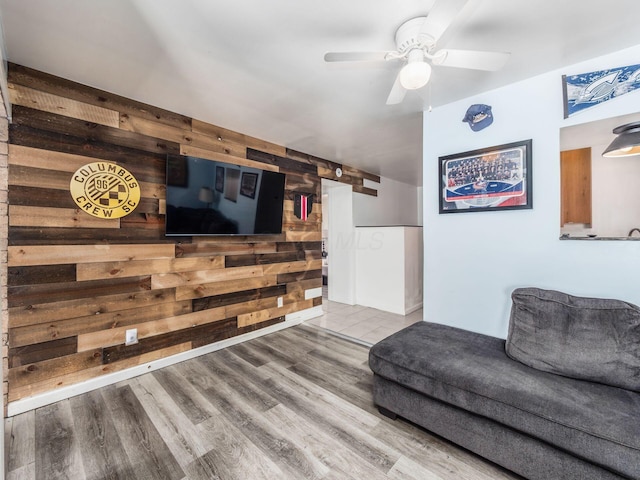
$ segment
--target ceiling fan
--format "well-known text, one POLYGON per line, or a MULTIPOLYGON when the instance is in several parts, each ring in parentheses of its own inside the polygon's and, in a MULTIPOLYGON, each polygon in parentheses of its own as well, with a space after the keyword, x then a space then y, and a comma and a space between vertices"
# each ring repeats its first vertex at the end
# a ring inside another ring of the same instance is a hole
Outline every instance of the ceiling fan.
POLYGON ((436 43, 453 21, 459 12, 469 0, 437 0, 428 15, 411 19, 402 24, 395 33, 396 51, 364 52, 329 52, 324 55, 325 62, 382 61, 398 60, 405 62, 398 74, 386 102, 389 105, 401 103, 407 90, 416 90, 427 84, 431 75, 432 65, 492 71, 500 70, 509 58, 510 53, 448 49, 436 49, 436 43))

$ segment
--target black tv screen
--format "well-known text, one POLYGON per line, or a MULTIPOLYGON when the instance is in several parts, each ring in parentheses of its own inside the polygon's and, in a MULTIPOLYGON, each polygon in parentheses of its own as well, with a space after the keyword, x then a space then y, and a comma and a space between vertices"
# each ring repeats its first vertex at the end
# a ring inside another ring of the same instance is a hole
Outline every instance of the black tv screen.
POLYGON ((285 189, 285 175, 281 173, 194 157, 178 155, 167 155, 166 215, 166 235, 171 236, 280 234, 282 229, 283 206, 285 189))

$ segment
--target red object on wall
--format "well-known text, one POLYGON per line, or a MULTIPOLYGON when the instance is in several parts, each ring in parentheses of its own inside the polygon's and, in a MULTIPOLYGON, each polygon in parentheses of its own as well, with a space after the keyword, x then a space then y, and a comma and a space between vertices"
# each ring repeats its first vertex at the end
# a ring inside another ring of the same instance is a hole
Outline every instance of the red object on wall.
POLYGON ((313 200, 313 194, 295 194, 294 201, 294 213, 296 217, 304 221, 306 221, 308 217, 312 210, 313 200))

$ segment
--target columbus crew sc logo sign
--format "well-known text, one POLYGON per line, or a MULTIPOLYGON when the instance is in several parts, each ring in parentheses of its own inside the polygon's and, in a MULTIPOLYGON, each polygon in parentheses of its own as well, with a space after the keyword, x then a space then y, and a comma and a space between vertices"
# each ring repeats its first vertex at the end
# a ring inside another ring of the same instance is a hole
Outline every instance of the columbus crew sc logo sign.
POLYGON ((115 164, 107 162, 94 162, 80 168, 73 174, 70 184, 70 191, 73 198, 78 207, 90 215, 101 218, 121 218, 133 212, 140 200, 140 190, 138 182, 132 174, 125 169, 115 164))

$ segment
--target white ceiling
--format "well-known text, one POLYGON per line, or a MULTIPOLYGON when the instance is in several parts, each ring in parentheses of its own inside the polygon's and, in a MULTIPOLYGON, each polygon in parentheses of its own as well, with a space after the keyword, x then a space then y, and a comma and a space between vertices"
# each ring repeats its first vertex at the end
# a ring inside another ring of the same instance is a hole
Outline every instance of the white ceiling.
POLYGON ((545 72, 640 43, 640 0, 470 0, 438 43, 451 48, 513 52, 505 69, 492 73, 435 66, 429 86, 408 94, 401 105, 387 106, 385 101, 399 67, 397 63, 367 64, 325 64, 322 56, 328 51, 394 50, 394 30, 407 19, 428 14, 434 0, 216 0, 0 0, 8 60, 331 160, 338 161, 414 185, 421 185, 421 111, 545 72))

